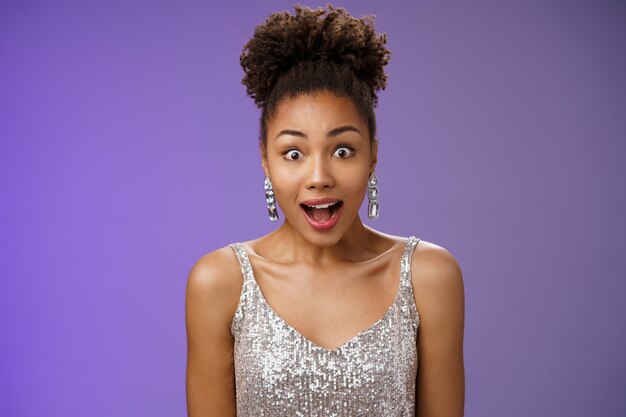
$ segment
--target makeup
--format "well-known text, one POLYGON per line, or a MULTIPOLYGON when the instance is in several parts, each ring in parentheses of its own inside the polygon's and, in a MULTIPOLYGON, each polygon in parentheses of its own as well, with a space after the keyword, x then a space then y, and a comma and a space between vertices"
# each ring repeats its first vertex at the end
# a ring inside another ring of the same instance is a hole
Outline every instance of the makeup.
POLYGON ((303 214, 310 225, 317 230, 328 230, 335 226, 340 217, 343 206, 343 202, 340 200, 328 198, 323 198, 325 199, 308 200, 300 204, 303 214))

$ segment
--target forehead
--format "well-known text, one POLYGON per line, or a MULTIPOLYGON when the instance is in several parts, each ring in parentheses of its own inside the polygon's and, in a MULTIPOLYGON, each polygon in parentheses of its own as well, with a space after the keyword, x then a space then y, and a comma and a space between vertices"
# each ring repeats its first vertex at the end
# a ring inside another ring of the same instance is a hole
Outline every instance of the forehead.
POLYGON ((354 125, 365 126, 366 122, 360 114, 351 99, 328 92, 316 92, 308 94, 301 94, 297 96, 283 99, 277 107, 275 113, 268 122, 268 131, 278 130, 288 128, 307 130, 311 131, 320 130, 325 131, 341 125, 354 125))

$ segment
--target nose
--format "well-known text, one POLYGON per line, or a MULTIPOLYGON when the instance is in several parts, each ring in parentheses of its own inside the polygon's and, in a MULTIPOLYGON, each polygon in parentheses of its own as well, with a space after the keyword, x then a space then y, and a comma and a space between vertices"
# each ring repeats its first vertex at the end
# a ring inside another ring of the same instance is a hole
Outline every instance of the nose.
POLYGON ((324 189, 334 187, 334 178, 328 166, 330 161, 326 161, 323 156, 309 157, 309 164, 306 181, 306 189, 324 189))

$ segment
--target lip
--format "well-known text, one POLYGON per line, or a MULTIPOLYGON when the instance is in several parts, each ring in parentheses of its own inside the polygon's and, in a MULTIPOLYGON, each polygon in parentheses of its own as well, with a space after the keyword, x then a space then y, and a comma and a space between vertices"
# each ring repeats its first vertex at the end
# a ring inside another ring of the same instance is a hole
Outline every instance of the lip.
POLYGON ((326 198, 316 199, 312 199, 304 201, 303 201, 299 204, 311 205, 315 205, 333 203, 340 201, 342 201, 339 199, 327 197, 326 198))
MULTIPOLYGON (((304 208, 300 206, 303 215, 307 221, 314 229, 319 230, 328 230, 333 228, 337 223, 342 213, 343 208, 344 204, 341 204, 340 206, 331 218, 326 221, 319 222, 310 217, 309 216, 304 208)), ((331 203, 342 200, 327 198, 326 199, 314 200, 308 200, 302 203, 303 204, 313 205, 331 203)))

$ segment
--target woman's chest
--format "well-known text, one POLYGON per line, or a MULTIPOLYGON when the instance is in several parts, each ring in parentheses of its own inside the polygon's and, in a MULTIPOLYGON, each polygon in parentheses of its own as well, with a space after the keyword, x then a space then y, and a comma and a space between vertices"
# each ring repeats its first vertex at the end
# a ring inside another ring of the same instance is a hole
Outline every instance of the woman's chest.
POLYGON ((284 267, 256 262, 254 274, 256 279, 257 289, 264 303, 276 314, 305 337, 320 346, 330 349, 338 347, 360 332, 368 328, 381 319, 396 300, 400 285, 400 273, 398 265, 390 259, 384 259, 378 262, 364 265, 317 270, 304 266, 284 267))
POLYGON ((234 355, 238 402, 243 408, 250 405, 250 410, 272 410, 277 413, 267 415, 300 415, 290 413, 296 410, 305 411, 304 415, 337 415, 364 416, 379 415, 412 416, 418 359, 416 350, 418 317, 402 297, 390 307, 380 320, 352 337, 339 346, 331 349, 321 346, 304 336, 275 313, 263 301, 260 295, 250 291, 246 300, 246 306, 254 306, 245 310, 238 318, 234 334, 234 355), (332 410, 337 414, 328 414, 332 410))

